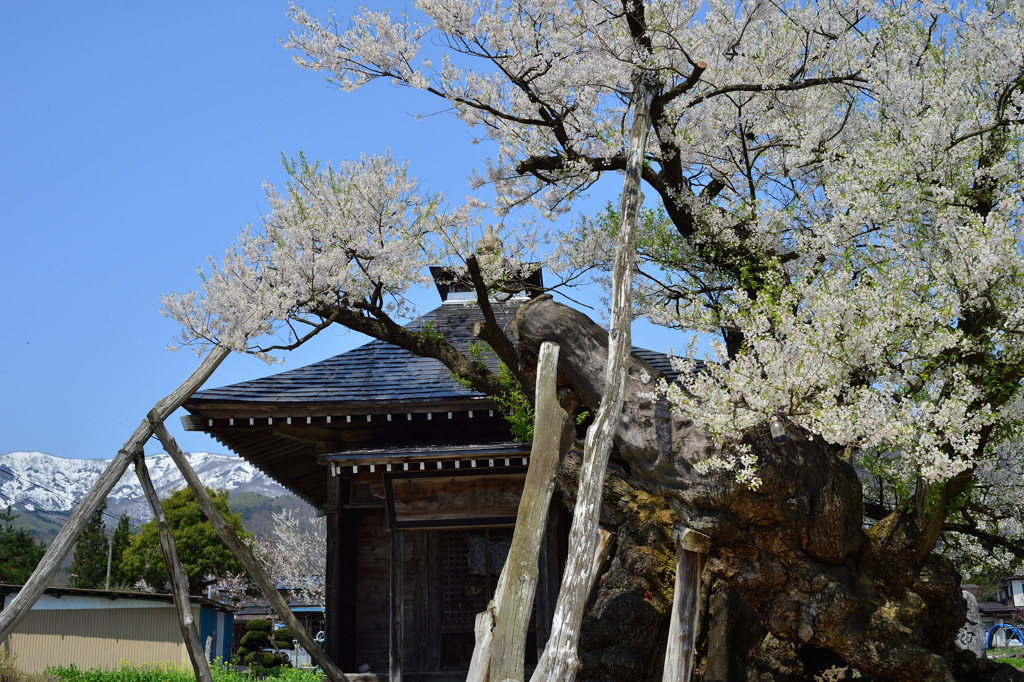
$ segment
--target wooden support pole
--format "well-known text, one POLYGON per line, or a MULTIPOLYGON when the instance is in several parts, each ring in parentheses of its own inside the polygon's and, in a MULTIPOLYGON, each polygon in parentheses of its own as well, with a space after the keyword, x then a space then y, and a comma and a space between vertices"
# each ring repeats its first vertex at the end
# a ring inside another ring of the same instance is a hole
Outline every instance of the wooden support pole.
POLYGON ((545 341, 540 348, 536 386, 535 426, 529 466, 519 507, 516 525, 507 561, 507 583, 501 601, 494 604, 496 622, 490 665, 490 682, 523 682, 526 641, 538 577, 538 561, 561 455, 560 448, 563 431, 570 417, 559 405, 556 390, 557 366, 559 346, 545 341))
MULTIPOLYGON (((584 602, 588 601, 595 587, 599 574, 600 568, 607 560, 615 535, 603 529, 598 528, 595 552, 589 572, 586 584, 583 588, 584 602)), ((531 682, 545 681, 552 682, 557 682, 549 677, 538 676, 537 671, 550 669, 552 664, 548 659, 552 654, 553 648, 545 647, 538 659, 538 664, 532 677, 531 682)))
POLYGON ((695 641, 698 625, 703 556, 710 548, 710 538, 691 529, 677 526, 673 533, 676 544, 677 563, 673 602, 662 682, 689 682, 693 668, 695 641))
MULTIPOLYGON (((148 419, 139 425, 76 508, 50 545, 42 559, 28 580, 8 607, 0 613, 0 640, 6 638, 24 617, 42 594, 88 522, 133 461, 136 453, 154 432, 148 419)), ((177 389, 157 403, 149 413, 159 421, 166 419, 205 382, 230 351, 221 347, 215 347, 192 374, 177 389)))
POLYGON ((389 627, 389 682, 402 682, 403 669, 404 623, 404 531, 394 528, 391 532, 390 572, 389 627))
POLYGON ((560 459, 564 431, 569 415, 559 406, 556 390, 558 345, 546 341, 540 348, 536 387, 535 429, 529 466, 519 507, 515 529, 508 557, 502 569, 494 596, 487 610, 477 615, 474 628, 476 641, 466 682, 482 682, 504 680, 523 680, 526 639, 538 578, 538 562, 560 459))
POLYGON ((201 642, 192 611, 188 590, 188 580, 177 553, 173 534, 167 522, 159 499, 148 472, 143 453, 140 449, 135 462, 136 475, 152 510, 157 524, 159 541, 167 572, 183 638, 196 678, 198 682, 212 682, 208 658, 201 642))
POLYGON ((336 664, 316 642, 294 615, 261 564, 255 557, 250 549, 238 536, 233 527, 226 523, 198 476, 164 425, 151 413, 152 429, 182 474, 195 495, 202 512, 210 521, 218 535, 235 555, 248 573, 255 581, 275 612, 285 623, 302 646, 332 682, 348 682, 348 679, 336 664))
POLYGON ((557 597, 559 577, 557 570, 558 566, 557 541, 557 511, 552 504, 548 511, 548 521, 540 554, 538 558, 538 569, 539 577, 535 608, 536 618, 536 631, 537 647, 536 654, 539 659, 547 643, 550 632, 554 606, 557 597))
POLYGON ((595 554, 602 488, 614 437, 618 429, 625 395, 627 366, 631 351, 632 279, 637 217, 641 201, 640 183, 645 151, 650 130, 650 107, 654 94, 655 84, 638 78, 633 95, 633 120, 630 133, 625 176, 620 204, 620 228, 617 236, 611 277, 612 293, 608 354, 601 402, 592 425, 588 429, 584 446, 584 458, 569 540, 570 551, 556 605, 550 640, 532 678, 534 682, 573 682, 579 666, 577 648, 590 580, 590 564, 595 554))

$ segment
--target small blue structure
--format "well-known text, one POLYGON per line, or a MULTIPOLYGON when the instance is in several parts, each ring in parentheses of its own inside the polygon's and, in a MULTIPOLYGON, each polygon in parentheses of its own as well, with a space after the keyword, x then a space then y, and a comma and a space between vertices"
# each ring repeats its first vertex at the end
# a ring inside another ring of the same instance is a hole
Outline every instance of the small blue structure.
POLYGON ((1011 637, 1016 636, 1024 647, 1024 634, 1015 626, 1008 624, 997 624, 988 630, 986 637, 986 648, 991 648, 991 641, 993 632, 1003 630, 1009 631, 1006 636, 1008 642, 1011 637))

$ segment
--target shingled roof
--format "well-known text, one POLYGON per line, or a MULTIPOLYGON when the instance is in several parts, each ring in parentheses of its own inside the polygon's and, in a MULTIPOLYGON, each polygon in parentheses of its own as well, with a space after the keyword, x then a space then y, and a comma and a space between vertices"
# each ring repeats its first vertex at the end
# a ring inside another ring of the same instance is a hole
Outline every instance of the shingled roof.
MULTIPOLYGON (((396 406, 478 398, 479 394, 460 387, 451 377, 450 371, 436 359, 415 356, 406 350, 379 340, 374 340, 357 348, 310 365, 263 378, 197 392, 184 406, 190 410, 216 402, 245 403, 256 405, 343 405, 348 408, 390 405, 396 406)), ((459 301, 450 301, 409 324, 406 328, 419 330, 431 325, 456 347, 465 351, 473 337, 473 324, 484 319, 478 307, 459 301)), ((496 319, 507 331, 522 300, 494 305, 496 319)), ((493 370, 498 365, 495 357, 488 357, 485 361, 493 370)))
MULTIPOLYGON (((183 406, 192 414, 183 418, 185 429, 205 432, 317 507, 324 505, 324 455, 397 447, 396 452, 408 452, 411 445, 439 448, 508 443, 510 436, 508 427, 488 397, 459 386, 444 365, 435 359, 414 356, 408 351, 376 339, 357 348, 310 365, 258 379, 197 392, 183 406), (431 419, 431 414, 446 413, 444 419, 431 419)), ((448 301, 406 326, 415 330, 430 325, 463 352, 474 339, 473 325, 484 318, 478 307, 463 301, 448 301)), ((676 376, 666 355, 634 347, 634 352, 669 378, 676 376)), ((508 332, 522 299, 494 305, 497 322, 508 332)), ((485 357, 484 362, 495 370, 497 358, 485 357)))

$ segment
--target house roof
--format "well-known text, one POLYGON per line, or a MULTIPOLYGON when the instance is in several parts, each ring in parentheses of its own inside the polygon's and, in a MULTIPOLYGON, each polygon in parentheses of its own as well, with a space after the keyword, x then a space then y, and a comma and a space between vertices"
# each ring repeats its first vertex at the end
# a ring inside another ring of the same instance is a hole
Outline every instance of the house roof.
MULTIPOLYGON (((137 601, 150 601, 174 604, 174 596, 170 594, 114 590, 73 588, 48 587, 43 594, 58 598, 66 596, 89 597, 101 598, 113 601, 122 600, 126 602, 137 601)), ((199 596, 190 595, 189 599, 192 604, 218 610, 234 612, 235 608, 227 604, 199 596)), ((23 585, 0 584, 0 604, 5 596, 21 592, 23 585)))
MULTIPOLYGON (((451 377, 450 371, 436 359, 415 356, 406 350, 379 340, 374 340, 354 349, 313 364, 267 377, 198 392, 184 405, 191 411, 216 402, 246 403, 266 406, 328 404, 348 407, 404 405, 479 398, 479 394, 461 387, 451 377)), ((430 324, 456 347, 465 352, 473 339, 473 324, 484 319, 479 308, 459 301, 449 301, 407 325, 407 329, 422 330, 430 324)), ((494 304, 496 320, 508 331, 520 301, 514 303, 494 304)), ((493 369, 498 365, 492 354, 484 362, 493 369)))
MULTIPOLYGON (((408 351, 376 339, 357 348, 316 363, 263 378, 197 392, 183 406, 192 414, 183 418, 186 430, 205 431, 319 509, 326 501, 323 463, 349 451, 376 459, 376 451, 395 447, 396 457, 412 451, 410 446, 452 447, 506 443, 510 440, 508 427, 489 398, 458 385, 445 365, 434 359, 414 356, 408 351)), ((406 326, 417 331, 431 325, 457 348, 464 351, 474 339, 473 325, 484 318, 477 305, 461 301, 448 301, 406 326)), ((636 347, 633 351, 672 381, 676 376, 668 356, 636 347)), ((497 321, 508 333, 522 299, 493 305, 497 321)), ((493 370, 499 361, 492 355, 482 359, 493 370)))
POLYGON ((1007 605, 1000 602, 990 601, 980 601, 978 604, 980 612, 984 615, 996 617, 1000 617, 1012 615, 1018 613, 1021 609, 1017 607, 1007 605))

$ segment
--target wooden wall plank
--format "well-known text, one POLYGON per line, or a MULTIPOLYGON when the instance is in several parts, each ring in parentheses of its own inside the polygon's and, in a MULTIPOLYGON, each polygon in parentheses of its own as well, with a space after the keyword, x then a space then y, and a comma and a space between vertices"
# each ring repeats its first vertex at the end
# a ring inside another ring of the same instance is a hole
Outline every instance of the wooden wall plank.
MULTIPOLYGON (((441 627, 440 552, 438 532, 431 530, 407 532, 413 537, 412 585, 413 589, 411 599, 413 606, 412 618, 413 630, 406 653, 411 655, 407 661, 418 672, 436 671, 440 669, 441 661, 441 651, 440 632, 441 627)), ((410 561, 405 565, 410 569, 410 561)))
POLYGON ((512 518, 516 516, 525 478, 525 473, 509 474, 454 475, 423 477, 390 477, 389 483, 393 500, 395 519, 399 525, 411 523, 425 524, 431 521, 441 521, 478 518, 482 516, 512 518))
POLYGON ((373 671, 383 672, 388 670, 389 632, 389 587, 390 535, 386 530, 386 515, 384 509, 365 509, 360 511, 356 542, 360 548, 357 560, 358 584, 355 609, 360 618, 355 637, 356 645, 356 666, 369 665, 373 671))

